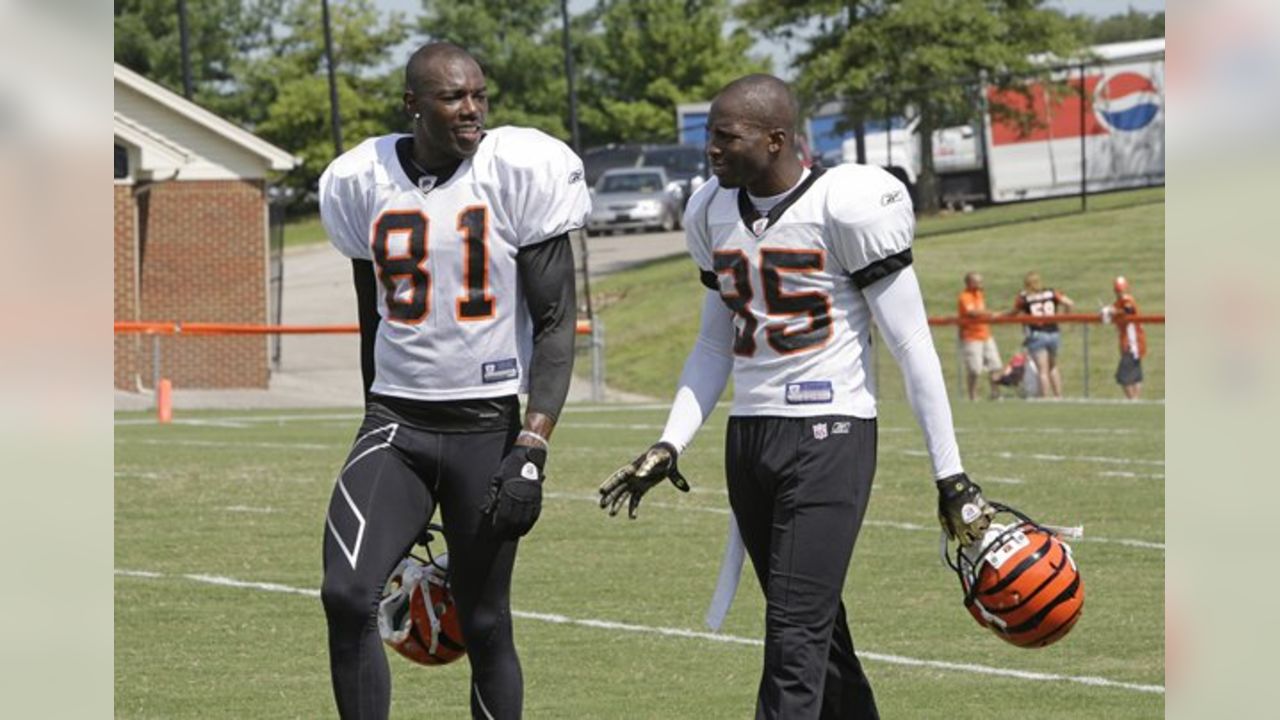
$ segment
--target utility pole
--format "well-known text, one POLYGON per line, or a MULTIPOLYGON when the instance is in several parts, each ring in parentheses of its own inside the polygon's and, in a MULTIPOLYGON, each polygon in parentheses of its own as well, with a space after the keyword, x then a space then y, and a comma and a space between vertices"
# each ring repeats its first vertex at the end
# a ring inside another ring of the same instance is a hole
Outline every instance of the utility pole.
POLYGON ((562 39, 565 69, 569 102, 569 117, 572 147, 576 154, 581 152, 577 110, 577 99, 575 83, 575 77, 570 34, 570 25, 567 4, 567 0, 560 0, 560 4, 562 19, 562 39))
POLYGON ((322 8, 322 17, 329 90, 331 125, 335 156, 343 154, 343 146, 341 120, 335 74, 331 26, 328 0, 321 0, 322 8))
POLYGON ((177 6, 180 41, 180 55, 184 97, 190 101, 193 96, 193 85, 191 72, 189 40, 188 22, 186 4, 186 0, 177 0, 177 6))
MULTIPOLYGON (((852 108, 854 121, 853 128, 855 140, 856 160, 857 164, 866 164, 867 160, 865 124, 866 112, 865 106, 852 108)), ((849 0, 846 6, 848 27, 850 31, 858 21, 859 9, 859 0, 849 0)))

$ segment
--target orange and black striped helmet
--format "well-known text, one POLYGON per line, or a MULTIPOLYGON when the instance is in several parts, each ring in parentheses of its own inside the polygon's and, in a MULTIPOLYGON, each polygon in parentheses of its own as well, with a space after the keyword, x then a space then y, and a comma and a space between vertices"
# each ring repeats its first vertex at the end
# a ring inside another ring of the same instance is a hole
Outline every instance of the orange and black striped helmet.
POLYGON ((419 664, 430 666, 448 664, 466 654, 458 613, 448 580, 448 552, 437 556, 431 555, 430 547, 431 533, 425 533, 423 543, 427 546, 429 558, 424 560, 411 554, 402 560, 388 578, 378 609, 378 629, 384 642, 401 655, 419 664))
POLYGON ((964 604, 976 621, 1007 642, 1020 647, 1044 647, 1061 639, 1072 629, 1081 615, 1084 603, 1084 584, 1070 547, 1053 531, 1008 506, 992 503, 999 513, 1011 513, 1017 520, 1005 525, 993 523, 980 541, 956 550, 954 562, 948 555, 947 562, 957 573, 965 593, 964 604))

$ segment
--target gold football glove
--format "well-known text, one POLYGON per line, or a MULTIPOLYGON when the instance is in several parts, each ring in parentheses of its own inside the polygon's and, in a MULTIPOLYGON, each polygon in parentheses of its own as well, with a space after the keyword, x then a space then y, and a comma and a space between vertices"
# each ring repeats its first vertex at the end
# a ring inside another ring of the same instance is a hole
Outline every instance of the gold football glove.
POLYGON ((689 485, 677 467, 678 453, 670 443, 660 442, 651 447, 630 463, 621 467, 607 478, 599 488, 601 508, 608 508, 610 516, 617 515, 624 502, 628 502, 628 517, 635 519, 640 500, 647 491, 665 479, 669 479, 676 488, 683 492, 689 492, 689 485))

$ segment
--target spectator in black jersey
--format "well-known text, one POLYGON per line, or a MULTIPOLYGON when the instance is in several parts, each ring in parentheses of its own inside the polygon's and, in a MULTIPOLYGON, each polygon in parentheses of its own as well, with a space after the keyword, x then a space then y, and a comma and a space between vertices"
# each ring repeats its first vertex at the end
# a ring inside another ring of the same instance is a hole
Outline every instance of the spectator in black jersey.
POLYGON ((1040 274, 1032 270, 1024 277, 1024 287, 1015 298, 1014 306, 1008 315, 1029 315, 1039 318, 1046 318, 1044 322, 1024 324, 1024 344, 1039 373, 1039 396, 1044 397, 1051 393, 1054 398, 1062 398, 1062 382, 1057 360, 1060 346, 1060 326, 1051 320, 1053 316, 1072 309, 1075 303, 1059 290, 1044 287, 1040 274))
POLYGON ((486 81, 479 64, 461 47, 434 42, 415 51, 406 63, 403 108, 413 132, 372 137, 333 161, 320 180, 321 217, 334 246, 352 260, 359 312, 366 405, 364 421, 336 481, 326 517, 322 598, 328 624, 331 675, 341 718, 386 718, 390 708, 390 676, 374 617, 385 579, 420 537, 438 506, 449 553, 449 573, 471 668, 470 702, 473 718, 519 718, 522 712, 523 682, 512 633, 509 593, 518 541, 538 520, 549 439, 566 396, 572 367, 575 312, 573 265, 568 233, 583 224, 591 208, 580 159, 562 143, 532 128, 486 128, 486 81), (517 393, 529 393, 522 420, 517 393))

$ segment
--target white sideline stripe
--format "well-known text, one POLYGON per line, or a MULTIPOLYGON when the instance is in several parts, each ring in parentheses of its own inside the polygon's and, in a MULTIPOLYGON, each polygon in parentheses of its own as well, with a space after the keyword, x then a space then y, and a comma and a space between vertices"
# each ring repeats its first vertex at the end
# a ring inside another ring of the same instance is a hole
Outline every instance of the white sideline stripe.
MULTIPOLYGON (((199 418, 173 418, 171 425, 202 427, 222 427, 242 429, 261 424, 280 424, 292 422, 304 422, 359 421, 363 416, 358 413, 336 414, 289 414, 246 416, 231 416, 205 419, 199 418)), ((955 427, 956 432, 961 434, 975 432, 985 435, 998 434, 1041 434, 1052 435, 1067 434, 1098 435, 1137 434, 1141 430, 1134 428, 1075 428, 1045 427, 1023 428, 1017 427, 995 428, 977 428, 955 427)), ((615 429, 662 430, 665 425, 654 423, 601 423, 568 421, 559 423, 558 427, 570 427, 584 429, 615 429)), ((564 415, 569 416, 576 412, 598 413, 613 410, 621 412, 669 409, 669 405, 629 405, 613 408, 566 408, 564 415)), ((114 421, 114 426, 146 426, 157 424, 153 418, 121 418, 114 421)), ((883 433, 917 433, 919 428, 902 426, 880 426, 879 431, 883 433)), ((710 427, 703 425, 704 431, 710 427)))
MULTIPOLYGON (((994 457, 1005 459, 1028 459, 1057 462, 1087 462, 1162 466, 1166 465, 1163 460, 1148 460, 1118 457, 1082 455, 1062 455, 1039 453, 1015 453, 1007 451, 978 451, 968 450, 965 454, 970 457, 975 455, 994 457)), ((906 449, 900 449, 899 453, 912 456, 927 457, 928 453, 924 450, 906 449)))
MULTIPOLYGON (((206 447, 249 447, 279 449, 302 449, 325 450, 345 446, 347 442, 320 443, 299 442, 295 443, 277 442, 256 442, 145 438, 123 439, 117 438, 115 443, 168 446, 175 445, 206 447)), ((986 452, 967 451, 968 456, 978 455, 995 457, 1003 459, 1028 459, 1058 462, 1088 462, 1164 466, 1164 460, 1145 460, 1128 458, 1080 455, 1071 456, 1037 453, 1014 453, 1006 451, 986 452)), ((896 451, 901 454, 918 457, 927 457, 928 453, 923 450, 904 449, 896 451)), ((614 425, 615 429, 628 426, 614 425)))
POLYGON ((1138 473, 1123 471, 1102 471, 1097 474, 1103 477, 1115 477, 1145 479, 1156 479, 1163 480, 1166 476, 1162 473, 1138 473))
MULTIPOLYGON (((1026 671, 975 664, 923 659, 868 651, 858 651, 859 658, 892 664, 964 672, 1033 681, 1050 682, 1069 682, 1095 687, 1122 689, 1138 692, 1164 694, 1165 688, 1161 685, 1151 685, 1123 682, 1095 676, 1077 676, 1026 671)), ((559 614, 513 610, 511 615, 524 619, 605 630, 619 631, 750 646, 763 646, 763 640, 738 636, 675 628, 648 626, 597 619, 575 618, 559 614)), ((276 583, 247 581, 217 575, 193 574, 167 575, 155 572, 117 569, 114 574, 121 576, 155 579, 175 577, 218 586, 318 597, 320 593, 316 589, 300 588, 276 583)))
POLYGON ((204 447, 251 447, 273 449, 304 449, 327 450, 347 443, 303 443, 222 441, 183 439, 167 439, 145 438, 122 439, 118 438, 114 441, 119 444, 134 444, 168 446, 178 445, 204 447))
POLYGON ((224 511, 246 513, 272 513, 277 512, 274 508, 268 507, 255 507, 239 505, 235 505, 222 508, 224 511))
MULTIPOLYGON (((360 420, 363 415, 359 413, 344 413, 340 414, 289 414, 273 415, 229 416, 213 418, 186 418, 176 417, 170 423, 174 425, 190 425, 195 426, 216 425, 224 423, 249 424, 256 423, 277 423, 314 420, 321 421, 344 420, 360 420)), ((153 425, 157 423, 154 418, 121 418, 115 420, 114 425, 121 426, 153 425)))
MULTIPOLYGON (((1165 543, 1133 539, 1086 536, 1082 538, 1074 539, 1074 543, 1082 542, 1104 544, 1113 544, 1144 549, 1165 550, 1165 543)), ((684 504, 644 501, 641 508, 657 508, 699 512, 726 516, 732 512, 728 507, 712 507, 684 504)), ((897 530, 939 532, 936 524, 923 525, 916 523, 869 519, 863 521, 863 526, 889 528, 897 530)), ((551 499, 589 502, 598 505, 600 496, 595 495, 545 491, 544 498, 551 499)), ((715 491, 707 490, 706 494, 716 494, 715 491)), ((619 516, 623 516, 623 510, 619 509, 619 516)))

